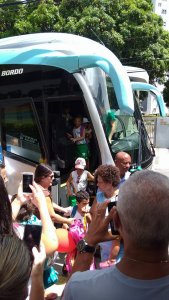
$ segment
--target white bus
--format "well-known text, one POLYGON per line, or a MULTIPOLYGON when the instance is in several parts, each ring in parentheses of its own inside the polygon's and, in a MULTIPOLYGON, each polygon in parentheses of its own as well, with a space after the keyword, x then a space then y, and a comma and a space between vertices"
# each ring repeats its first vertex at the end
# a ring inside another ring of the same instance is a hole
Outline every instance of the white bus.
MULTIPOLYGON (((54 33, 40 33, 0 39, 0 127, 1 161, 6 164, 9 180, 8 188, 10 194, 14 194, 22 171, 33 171, 38 163, 45 162, 49 164, 55 169, 60 171, 61 177, 61 183, 64 183, 73 167, 75 159, 75 150, 74 145, 67 137, 66 132, 72 129, 72 119, 78 115, 89 120, 92 127, 93 135, 90 146, 91 147, 90 166, 91 172, 101 163, 113 163, 113 158, 118 151, 127 151, 132 157, 133 164, 138 165, 138 154, 141 150, 141 159, 140 163, 143 168, 149 167, 152 163, 153 153, 142 118, 135 91, 141 89, 150 90, 151 86, 143 82, 141 75, 146 70, 129 68, 125 69, 115 55, 105 47, 96 42, 86 38, 70 34, 54 33), (106 130, 108 111, 113 111, 116 116, 115 132, 110 142, 106 130), (65 111, 69 111, 71 118, 69 122, 65 122, 65 111), (131 83, 129 77, 138 83, 131 83), (140 80, 144 86, 140 87, 140 80)), ((161 114, 164 116, 163 101, 159 102, 161 114)))

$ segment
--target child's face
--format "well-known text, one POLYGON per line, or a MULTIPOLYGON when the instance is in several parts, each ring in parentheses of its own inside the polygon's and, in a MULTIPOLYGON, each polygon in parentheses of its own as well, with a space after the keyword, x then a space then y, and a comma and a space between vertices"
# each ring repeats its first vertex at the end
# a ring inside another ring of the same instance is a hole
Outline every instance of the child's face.
POLYGON ((83 123, 82 122, 81 118, 75 118, 74 120, 74 124, 76 128, 81 127, 79 126, 83 123))
POLYGON ((89 212, 87 210, 89 202, 89 199, 84 199, 79 203, 77 202, 79 214, 80 212, 83 216, 86 212, 89 212))
POLYGON ((76 171, 78 176, 81 176, 84 171, 83 169, 76 168, 76 167, 75 165, 75 169, 76 171))

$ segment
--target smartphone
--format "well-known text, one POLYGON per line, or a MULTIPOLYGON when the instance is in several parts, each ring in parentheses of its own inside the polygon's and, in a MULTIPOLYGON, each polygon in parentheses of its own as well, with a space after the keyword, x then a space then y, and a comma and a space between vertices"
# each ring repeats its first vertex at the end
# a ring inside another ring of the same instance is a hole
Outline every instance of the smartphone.
POLYGON ((32 255, 32 248, 35 247, 39 250, 40 243, 42 230, 42 226, 38 225, 34 225, 26 224, 25 226, 24 235, 23 239, 27 246, 29 250, 31 255, 32 255))
POLYGON ((29 172, 23 172, 22 175, 23 179, 22 177, 23 189, 23 193, 28 193, 26 194, 32 193, 32 191, 30 187, 29 188, 30 183, 32 186, 33 182, 33 175, 34 177, 33 173, 29 172))
MULTIPOLYGON (((112 235, 118 235, 119 234, 114 225, 114 223, 112 219, 110 222, 111 231, 112 235)), ((118 201, 112 201, 114 202, 109 202, 108 205, 108 212, 111 212, 109 211, 113 208, 112 207, 116 206, 117 202, 118 201)))

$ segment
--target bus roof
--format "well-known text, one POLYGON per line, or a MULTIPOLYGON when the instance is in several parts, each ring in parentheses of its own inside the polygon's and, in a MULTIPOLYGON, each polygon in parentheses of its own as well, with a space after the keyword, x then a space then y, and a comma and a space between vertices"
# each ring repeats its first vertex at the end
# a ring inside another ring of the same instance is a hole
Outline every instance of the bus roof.
POLYGON ((48 65, 62 68, 71 73, 78 72, 82 69, 94 67, 99 67, 109 75, 114 85, 116 95, 120 109, 128 113, 133 113, 134 109, 134 104, 132 91, 128 75, 118 58, 107 48, 99 43, 84 37, 65 33, 34 33, 36 34, 31 34, 6 38, 0 40, 0 64, 10 65, 15 64, 21 64, 48 65))
POLYGON ((138 82, 142 82, 149 83, 149 76, 146 70, 141 68, 129 66, 124 66, 126 70, 131 81, 138 82))

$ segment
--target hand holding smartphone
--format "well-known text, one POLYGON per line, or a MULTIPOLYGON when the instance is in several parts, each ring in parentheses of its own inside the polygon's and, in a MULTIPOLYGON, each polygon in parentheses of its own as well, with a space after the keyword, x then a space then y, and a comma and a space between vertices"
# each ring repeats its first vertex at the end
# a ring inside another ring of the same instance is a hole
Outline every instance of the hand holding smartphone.
POLYGON ((34 176, 32 172, 24 172, 22 173, 23 179, 22 177, 23 189, 23 193, 28 194, 32 193, 32 191, 29 185, 31 184, 32 186, 33 182, 33 176, 34 176))
POLYGON ((42 226, 38 225, 36 225, 26 224, 25 226, 24 235, 23 239, 27 246, 30 252, 30 254, 33 261, 33 259, 32 248, 35 247, 39 250, 41 237, 42 230, 42 226))
MULTIPOLYGON (((114 225, 114 223, 112 219, 110 222, 111 231, 112 235, 118 235, 119 234, 114 225)), ((118 201, 112 201, 114 202, 109 202, 108 205, 108 212, 111 212, 109 211, 113 208, 112 207, 116 206, 117 202, 118 201)))

